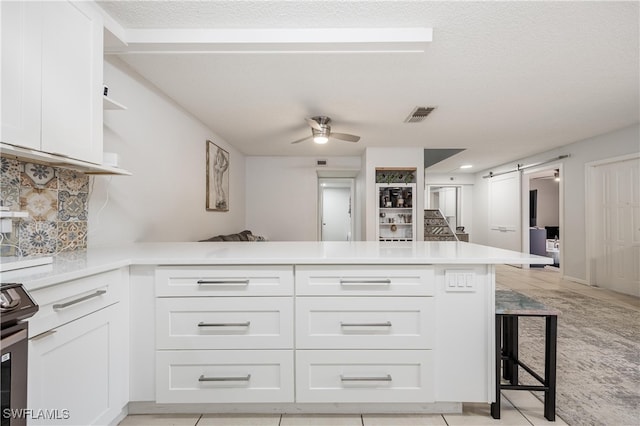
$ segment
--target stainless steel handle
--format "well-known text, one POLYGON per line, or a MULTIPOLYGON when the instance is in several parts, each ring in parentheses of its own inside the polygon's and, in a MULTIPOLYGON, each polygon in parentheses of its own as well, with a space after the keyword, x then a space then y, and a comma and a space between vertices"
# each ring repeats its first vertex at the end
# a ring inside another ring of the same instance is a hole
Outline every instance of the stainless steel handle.
POLYGON ((392 377, 389 373, 385 376, 381 376, 375 377, 377 376, 369 377, 351 377, 340 375, 340 377, 341 381, 345 382, 350 381, 388 381, 386 382, 392 381, 392 377))
POLYGON ((340 285, 357 285, 361 284, 362 285, 390 285, 392 280, 388 279, 352 279, 354 280, 348 279, 340 279, 340 285))
POLYGON ((24 329, 1 339, 0 340, 3 351, 7 348, 23 340, 27 339, 28 331, 24 329))
POLYGON ((32 337, 30 340, 34 341, 37 340, 47 337, 56 333, 58 331, 56 330, 49 330, 45 332, 44 332, 32 337))
POLYGON ((198 327, 249 327, 250 325, 250 321, 245 321, 247 322, 237 323, 208 323, 202 322, 198 323, 198 327))
POLYGON ((75 299, 71 301, 59 304, 55 304, 52 306, 54 310, 58 310, 66 308, 78 303, 97 297, 105 294, 108 292, 105 290, 99 290, 94 293, 75 299))
POLYGON ((244 286, 249 285, 250 280, 249 282, 248 278, 243 280, 198 280, 197 283, 199 285, 235 285, 244 286))
POLYGON ((392 323, 389 321, 385 322, 375 323, 347 323, 341 322, 340 325, 342 327, 391 327, 392 323))
POLYGON ((238 381, 249 381, 251 377, 251 374, 247 374, 246 376, 238 376, 216 377, 206 377, 203 375, 200 376, 198 380, 200 382, 215 382, 238 381))

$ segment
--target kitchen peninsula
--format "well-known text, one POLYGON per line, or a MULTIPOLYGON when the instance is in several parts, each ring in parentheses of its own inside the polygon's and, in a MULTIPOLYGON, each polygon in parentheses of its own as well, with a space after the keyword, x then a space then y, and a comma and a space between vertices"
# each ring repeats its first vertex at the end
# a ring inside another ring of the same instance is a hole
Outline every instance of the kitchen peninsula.
MULTIPOLYGON (((51 396, 56 395, 55 404, 63 404, 65 384, 43 382, 49 379, 38 357, 46 357, 51 352, 38 347, 55 336, 45 335, 115 307, 105 340, 109 355, 104 359, 106 407, 97 407, 83 418, 89 423, 110 422, 127 413, 166 412, 460 412, 462 402, 492 402, 494 397, 494 304, 496 264, 552 263, 552 259, 461 242, 218 242, 212 243, 142 243, 123 247, 93 249, 56 256, 48 271, 32 274, 23 271, 20 279, 41 307, 30 328, 30 366, 42 375, 30 376, 30 407, 52 407, 51 396), (69 322, 73 309, 84 315, 69 322), (62 313, 51 306, 70 306, 62 313)), ((84 363, 66 360, 70 375, 84 363)), ((79 405, 86 391, 75 391, 79 405)))

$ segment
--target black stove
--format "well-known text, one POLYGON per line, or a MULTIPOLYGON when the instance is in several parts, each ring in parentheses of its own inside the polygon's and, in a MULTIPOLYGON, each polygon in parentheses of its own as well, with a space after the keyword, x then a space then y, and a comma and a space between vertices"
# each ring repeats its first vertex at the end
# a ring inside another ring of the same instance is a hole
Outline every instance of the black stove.
POLYGON ((24 320, 32 316, 38 311, 39 307, 21 284, 16 283, 0 284, 0 339, 1 359, 0 398, 1 402, 0 417, 0 426, 19 426, 26 425, 26 416, 23 410, 27 408, 27 374, 28 352, 28 323, 24 320))
POLYGON ((32 316, 38 311, 38 306, 20 283, 15 283, 0 284, 0 328, 3 329, 32 316))

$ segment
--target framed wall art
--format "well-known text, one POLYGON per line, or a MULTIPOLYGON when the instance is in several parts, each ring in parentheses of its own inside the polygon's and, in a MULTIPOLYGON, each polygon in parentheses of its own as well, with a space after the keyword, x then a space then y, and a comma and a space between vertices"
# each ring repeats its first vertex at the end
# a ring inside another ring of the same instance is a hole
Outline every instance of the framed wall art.
POLYGON ((229 164, 230 160, 228 152, 221 148, 211 141, 206 140, 206 165, 207 169, 206 178, 206 209, 210 211, 229 211, 229 164))

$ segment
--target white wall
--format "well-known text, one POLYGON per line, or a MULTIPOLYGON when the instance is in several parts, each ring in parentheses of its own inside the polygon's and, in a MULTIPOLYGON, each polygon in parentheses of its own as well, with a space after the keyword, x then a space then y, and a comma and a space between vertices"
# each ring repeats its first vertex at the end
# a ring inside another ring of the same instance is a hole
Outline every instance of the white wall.
MULTIPOLYGON (((552 150, 491 169, 494 173, 515 168, 517 164, 531 164, 552 159, 560 155, 569 154, 569 158, 562 160, 563 168, 561 175, 564 195, 564 229, 559 230, 563 236, 564 253, 563 268, 565 277, 579 282, 586 282, 587 261, 586 256, 586 232, 592 232, 585 227, 585 163, 640 152, 640 127, 636 124, 613 132, 576 142, 557 149, 552 150)), ((489 179, 481 178, 489 172, 488 170, 476 174, 476 182, 474 186, 474 200, 475 206, 474 225, 475 242, 482 244, 487 244, 487 234, 489 221, 487 200, 489 179)))
POLYGON ((193 241, 216 235, 244 230, 245 210, 245 157, 118 59, 110 58, 104 64, 104 78, 111 97, 127 106, 127 110, 104 111, 104 137, 105 151, 119 153, 120 166, 132 172, 133 176, 96 177, 89 205, 89 246, 151 241, 193 241), (230 210, 226 212, 210 212, 205 209, 206 139, 214 141, 230 153, 230 210))
POLYGON ((424 211, 422 207, 424 204, 424 148, 399 148, 391 147, 389 148, 367 148, 364 155, 365 183, 365 212, 366 210, 365 219, 365 239, 372 241, 376 239, 376 230, 377 218, 375 214, 378 197, 375 186, 376 180, 375 174, 376 168, 399 168, 412 167, 416 169, 416 186, 417 190, 412 204, 417 207, 417 216, 414 221, 417 225, 417 241, 424 241, 424 211))
MULTIPOLYGON (((319 239, 318 230, 318 170, 361 170, 361 157, 321 157, 329 162, 327 167, 316 168, 316 157, 274 157, 246 156, 246 228, 252 230, 253 234, 262 235, 273 241, 314 241, 319 239)), ((360 218, 362 201, 356 186, 356 204, 354 208, 354 218, 360 218)), ((354 239, 361 239, 358 234, 354 239)))
POLYGON ((557 182, 553 179, 532 179, 530 182, 530 190, 537 190, 537 226, 541 228, 548 226, 559 226, 559 182, 557 182))

